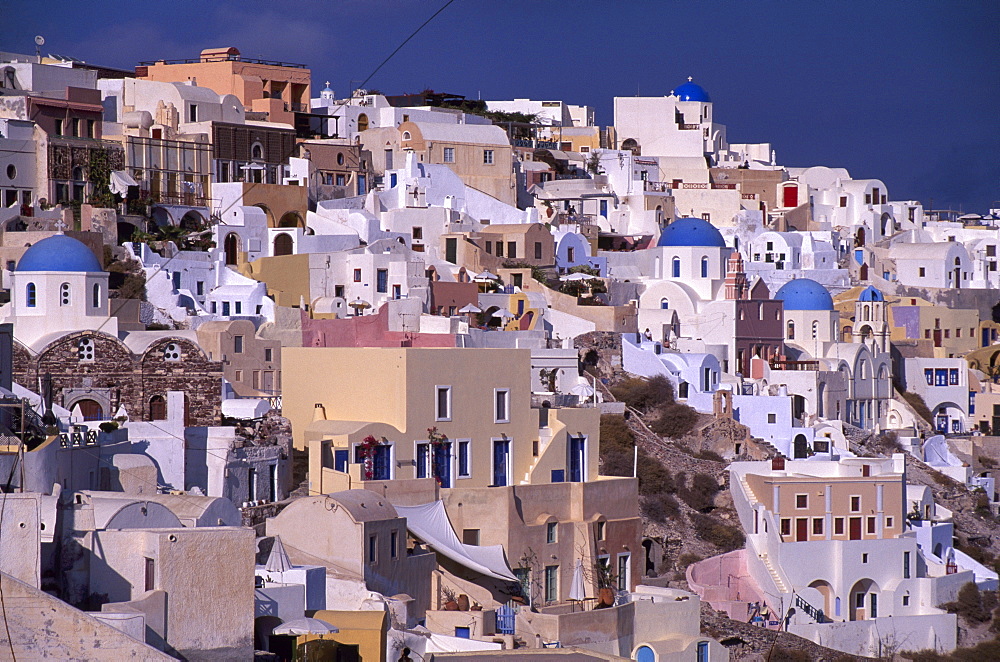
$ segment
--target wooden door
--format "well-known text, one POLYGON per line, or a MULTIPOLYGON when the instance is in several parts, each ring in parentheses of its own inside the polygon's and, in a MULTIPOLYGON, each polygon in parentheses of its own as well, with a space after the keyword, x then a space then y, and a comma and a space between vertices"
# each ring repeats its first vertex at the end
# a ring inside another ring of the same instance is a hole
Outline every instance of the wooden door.
POLYGON ((849 522, 850 532, 850 540, 862 540, 862 518, 858 517, 851 517, 849 522))
POLYGON ((796 541, 808 541, 808 518, 798 518, 796 521, 796 541))

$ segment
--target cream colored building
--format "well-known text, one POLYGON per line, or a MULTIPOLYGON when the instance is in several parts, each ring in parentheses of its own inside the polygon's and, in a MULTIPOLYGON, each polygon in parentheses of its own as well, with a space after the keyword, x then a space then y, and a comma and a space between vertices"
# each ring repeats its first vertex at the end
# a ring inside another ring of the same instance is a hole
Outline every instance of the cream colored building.
MULTIPOLYGON (((633 588, 639 573, 641 530, 635 479, 598 476, 599 410, 593 407, 547 407, 532 395, 530 349, 287 348, 283 352, 283 412, 292 422, 296 447, 309 449, 309 491, 315 495, 362 487, 386 496, 394 506, 420 505, 442 499, 452 526, 461 540, 472 545, 504 545, 507 561, 533 602, 552 605, 567 600, 575 559, 582 557, 588 568, 599 562, 610 567, 619 591, 633 588), (429 427, 445 437, 432 442, 429 427)), ((435 586, 450 587, 485 605, 501 602, 503 583, 450 568, 435 586)))

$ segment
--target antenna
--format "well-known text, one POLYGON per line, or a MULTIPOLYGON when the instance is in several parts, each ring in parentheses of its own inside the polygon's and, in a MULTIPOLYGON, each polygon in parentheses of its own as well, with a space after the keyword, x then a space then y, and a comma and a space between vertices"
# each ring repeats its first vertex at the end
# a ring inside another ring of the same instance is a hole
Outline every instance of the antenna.
POLYGON ((41 47, 45 42, 44 36, 38 35, 34 37, 34 41, 36 45, 36 56, 40 65, 41 60, 40 51, 41 47))

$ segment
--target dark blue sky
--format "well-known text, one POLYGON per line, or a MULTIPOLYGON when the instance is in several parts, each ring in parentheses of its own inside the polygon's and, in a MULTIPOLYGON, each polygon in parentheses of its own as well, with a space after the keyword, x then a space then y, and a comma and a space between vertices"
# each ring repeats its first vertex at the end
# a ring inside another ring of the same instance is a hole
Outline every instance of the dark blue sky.
MULTIPOLYGON (((727 126, 731 142, 773 142, 780 163, 791 166, 825 165, 847 167, 854 177, 876 177, 886 181, 891 197, 980 212, 1000 197, 1000 7, 996 0, 886 1, 652 1, 456 0, 389 62, 367 86, 388 93, 415 92, 427 88, 487 99, 557 99, 596 106, 598 123, 611 125, 613 96, 665 94, 690 75, 712 94, 716 118, 727 126)), ((169 4, 126 1, 3 0, 6 38, 0 50, 34 53, 33 35, 45 35, 45 50, 111 66, 130 67, 145 59, 195 57, 203 47, 236 45, 245 55, 310 64, 317 93, 328 78, 339 96, 365 78, 406 36, 443 4, 443 0, 304 0, 294 3, 221 0, 175 0, 169 4)))

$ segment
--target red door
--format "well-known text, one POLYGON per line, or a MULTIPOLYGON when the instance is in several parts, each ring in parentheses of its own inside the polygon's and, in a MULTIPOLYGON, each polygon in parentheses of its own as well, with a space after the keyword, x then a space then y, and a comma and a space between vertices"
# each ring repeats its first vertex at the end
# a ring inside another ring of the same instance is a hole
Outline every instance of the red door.
POLYGON ((808 518, 798 518, 796 521, 796 541, 808 541, 808 518))
POLYGON ((798 191, 797 186, 788 186, 783 189, 783 206, 787 208, 793 208, 798 206, 798 191))
POLYGON ((858 517, 851 517, 849 525, 850 527, 850 540, 862 540, 862 518, 858 517))

